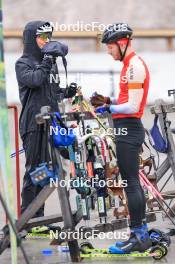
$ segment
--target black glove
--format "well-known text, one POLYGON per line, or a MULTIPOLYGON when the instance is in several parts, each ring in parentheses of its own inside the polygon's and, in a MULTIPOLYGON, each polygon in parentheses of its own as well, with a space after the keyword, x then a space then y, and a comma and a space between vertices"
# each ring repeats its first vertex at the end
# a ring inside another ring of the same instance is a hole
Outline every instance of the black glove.
POLYGON ((95 107, 103 106, 105 104, 110 104, 111 102, 110 98, 108 97, 104 97, 104 96, 99 94, 96 92, 95 92, 90 99, 91 104, 95 107))
POLYGON ((77 91, 77 87, 78 87, 76 83, 72 83, 69 85, 70 86, 65 89, 65 95, 64 93, 65 98, 72 98, 74 95, 75 97, 75 95, 77 91))
POLYGON ((51 41, 47 43, 46 43, 42 49, 41 48, 41 53, 47 56, 49 55, 50 56, 56 57, 61 56, 63 57, 67 55, 68 53, 68 46, 62 43, 55 41, 51 41))

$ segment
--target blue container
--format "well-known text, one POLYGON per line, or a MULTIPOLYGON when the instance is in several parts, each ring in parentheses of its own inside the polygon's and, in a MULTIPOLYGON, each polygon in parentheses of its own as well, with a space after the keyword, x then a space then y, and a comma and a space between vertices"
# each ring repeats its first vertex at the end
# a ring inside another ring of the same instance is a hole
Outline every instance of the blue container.
POLYGON ((53 251, 50 249, 45 249, 40 252, 44 255, 48 255, 46 256, 52 255, 53 251))

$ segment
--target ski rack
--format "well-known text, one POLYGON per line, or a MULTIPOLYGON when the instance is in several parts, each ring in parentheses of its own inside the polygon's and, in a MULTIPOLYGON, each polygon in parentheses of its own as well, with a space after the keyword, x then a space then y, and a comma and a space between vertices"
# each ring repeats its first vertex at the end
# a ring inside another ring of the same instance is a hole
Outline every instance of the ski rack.
POLYGON ((159 167, 154 173, 155 176, 158 183, 161 180, 166 173, 170 171, 170 175, 168 176, 167 176, 166 180, 161 189, 161 193, 164 198, 165 199, 170 200, 170 205, 175 197, 175 191, 162 192, 162 191, 165 187, 173 175, 175 182, 175 144, 172 133, 173 129, 170 128, 171 122, 167 117, 168 112, 169 113, 175 113, 175 90, 168 90, 168 94, 169 96, 173 95, 174 97, 174 102, 173 104, 169 104, 165 103, 162 99, 159 99, 155 101, 155 105, 151 108, 151 113, 159 116, 158 117, 158 118, 162 134, 165 139, 169 142, 169 146, 166 159, 165 159, 159 167))
MULTIPOLYGON (((84 231, 85 230, 91 231, 89 230, 92 229, 98 230, 102 232, 107 232, 116 230, 124 228, 128 226, 128 218, 124 212, 122 212, 122 217, 115 216, 115 213, 114 215, 114 219, 116 220, 112 220, 111 223, 107 223, 105 224, 101 223, 96 225, 92 228, 87 227, 84 227, 84 231)), ((161 211, 159 210, 153 210, 155 211, 149 210, 146 214, 146 219, 148 223, 156 221, 156 212, 161 213, 161 211)), ((97 116, 99 116, 102 122, 107 120, 109 125, 108 126, 108 127, 113 128, 113 121, 111 115, 108 113, 104 113, 103 115, 97 114, 97 116)), ((77 113, 85 120, 96 120, 98 124, 98 122, 92 113, 93 112, 83 111, 83 113, 79 112, 77 113)), ((71 112, 65 113, 64 111, 64 115, 62 117, 66 119, 66 123, 68 121, 75 121, 77 120, 76 117, 77 112, 71 112)), ((122 188, 116 188, 115 192, 114 190, 114 195, 118 194, 117 195, 121 196, 121 189, 124 189, 122 188)), ((100 123, 99 126, 100 127, 101 127, 100 123)), ((120 214, 121 213, 117 214, 120 215, 120 214)))

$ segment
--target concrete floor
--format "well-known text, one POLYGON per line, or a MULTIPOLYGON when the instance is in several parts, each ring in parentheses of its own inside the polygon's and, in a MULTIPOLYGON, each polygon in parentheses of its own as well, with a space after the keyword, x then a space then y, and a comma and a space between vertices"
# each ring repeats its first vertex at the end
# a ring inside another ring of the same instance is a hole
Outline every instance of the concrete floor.
MULTIPOLYGON (((26 239, 23 243, 28 256, 29 256, 30 264, 50 264, 71 263, 69 253, 60 253, 58 250, 58 246, 49 246, 50 240, 48 239, 26 239), (43 255, 41 251, 45 249, 52 249, 52 255, 48 256, 43 255)), ((172 242, 169 248, 167 256, 160 261, 155 261, 152 257, 142 258, 117 258, 109 259, 105 258, 101 259, 102 258, 96 259, 86 259, 82 260, 81 264, 94 263, 99 263, 101 262, 106 264, 115 262, 123 264, 124 263, 149 264, 158 263, 162 263, 175 264, 175 255, 174 251, 175 247, 175 237, 171 237, 172 242)), ((157 221, 149 225, 149 227, 156 227, 164 231, 168 231, 168 228, 171 228, 172 226, 169 222, 169 220, 162 221, 162 218, 159 216, 157 221)), ((115 240, 103 240, 95 239, 92 241, 91 239, 90 241, 95 247, 102 248, 106 248, 110 245, 113 245, 115 242, 115 240)), ((0 257, 0 264, 10 264, 11 262, 10 249, 7 249, 0 257)), ((19 248, 18 249, 18 264, 26 264, 19 248)), ((118 232, 127 231, 123 229, 118 232)))

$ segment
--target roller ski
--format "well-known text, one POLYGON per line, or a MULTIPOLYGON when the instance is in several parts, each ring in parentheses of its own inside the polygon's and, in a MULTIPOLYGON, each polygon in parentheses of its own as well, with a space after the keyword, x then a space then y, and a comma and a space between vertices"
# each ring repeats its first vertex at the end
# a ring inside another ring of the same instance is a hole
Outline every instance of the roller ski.
POLYGON ((156 260, 161 260, 167 254, 168 250, 166 246, 164 245, 158 245, 150 247, 150 248, 143 252, 138 252, 138 251, 127 253, 119 253, 113 252, 113 250, 109 248, 107 249, 95 249, 92 245, 92 244, 88 242, 83 242, 85 243, 81 243, 80 248, 80 256, 82 259, 85 258, 115 258, 132 257, 136 258, 139 257, 139 258, 143 257, 143 258, 147 257, 151 257, 155 259, 156 260))
POLYGON ((50 238, 50 231, 57 232, 61 231, 61 228, 58 226, 46 225, 42 225, 44 226, 40 226, 34 227, 27 231, 26 236, 25 234, 25 238, 39 238, 41 237, 50 238))
POLYGON ((100 258, 105 257, 110 258, 115 257, 113 258, 120 257, 152 257, 156 260, 160 260, 161 259, 167 254, 170 243, 169 237, 164 233, 159 230, 155 229, 150 230, 150 233, 148 232, 147 227, 148 226, 144 225, 143 226, 131 229, 131 234, 128 240, 124 242, 118 242, 113 246, 111 246, 107 249, 97 249, 93 248, 92 244, 91 244, 87 242, 81 244, 80 249, 82 253, 81 256, 83 258, 93 258, 91 257, 100 258))

